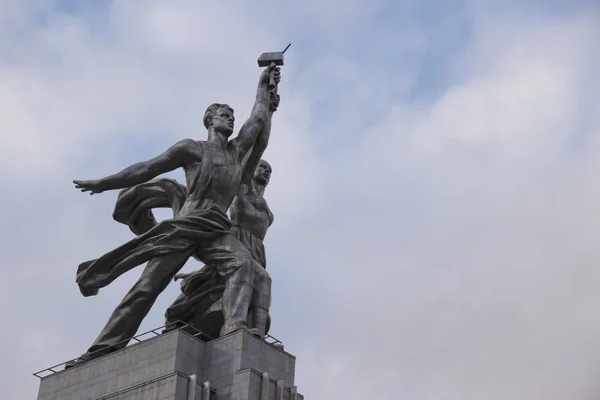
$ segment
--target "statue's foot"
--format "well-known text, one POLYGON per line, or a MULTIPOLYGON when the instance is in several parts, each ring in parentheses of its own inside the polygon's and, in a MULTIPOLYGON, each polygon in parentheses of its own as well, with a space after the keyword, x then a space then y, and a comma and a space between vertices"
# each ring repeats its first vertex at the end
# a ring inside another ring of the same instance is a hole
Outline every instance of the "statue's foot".
POLYGON ((184 325, 180 322, 171 322, 173 323, 169 323, 165 324, 165 326, 162 332, 162 334, 165 334, 178 329, 182 328, 184 325))
POLYGON ((221 329, 219 337, 220 337, 236 332, 243 330, 250 330, 246 324, 244 323, 234 323, 236 324, 226 325, 225 323, 221 329))
MULTIPOLYGON (((254 336, 260 339, 264 340, 265 336, 260 329, 256 328, 252 328, 248 329, 249 334, 250 333, 254 336)), ((269 343, 273 346, 281 350, 284 350, 284 344, 278 341, 278 342, 273 343, 269 343)))
POLYGON ((79 286, 80 291, 84 297, 89 297, 98 295, 99 291, 99 289, 94 289, 83 287, 79 286))
POLYGON ((91 355, 85 354, 80 357, 74 360, 72 360, 66 363, 64 368, 65 370, 79 365, 84 364, 84 363, 92 360, 92 359, 91 355))
POLYGON ((248 332, 252 334, 252 335, 261 339, 265 338, 264 337, 264 336, 260 330, 261 329, 255 328, 250 328, 252 329, 248 329, 248 332))

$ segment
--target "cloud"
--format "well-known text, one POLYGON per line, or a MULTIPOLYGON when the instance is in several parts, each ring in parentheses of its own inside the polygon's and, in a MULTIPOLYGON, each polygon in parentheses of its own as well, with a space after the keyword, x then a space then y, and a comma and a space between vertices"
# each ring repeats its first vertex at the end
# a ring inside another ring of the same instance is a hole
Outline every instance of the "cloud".
MULTIPOLYGON (((393 106, 387 120, 365 133, 356 153, 341 157, 330 178, 345 168, 346 179, 331 189, 339 194, 332 226, 323 235, 329 239, 319 250, 337 255, 329 260, 329 276, 338 276, 339 293, 334 290, 329 327, 345 333, 345 340, 322 343, 319 354, 325 360, 343 360, 336 376, 363 384, 364 392, 354 386, 348 396, 375 395, 384 398, 462 399, 467 398, 596 398, 599 389, 592 378, 597 372, 598 353, 590 340, 600 329, 591 309, 600 301, 595 288, 600 276, 595 270, 597 226, 591 220, 597 203, 594 160, 598 158, 595 136, 600 132, 596 113, 580 111, 582 97, 597 103, 594 38, 598 36, 596 18, 583 17, 561 20, 512 16, 507 20, 487 21, 475 30, 467 54, 468 73, 428 105, 400 104, 393 106), (584 137, 585 156, 571 142, 576 137, 584 137), (364 298, 350 300, 350 295, 363 292, 364 298)), ((322 382, 330 397, 339 396, 337 381, 322 382)))
MULTIPOLYGON (((277 219, 266 239, 269 268, 274 280, 273 332, 297 358, 297 382, 307 398, 516 399, 591 399, 598 396, 598 352, 593 344, 599 332, 598 224, 593 221, 599 198, 599 99, 598 17, 594 8, 546 11, 530 5, 457 5, 453 12, 408 4, 400 10, 385 2, 352 2, 341 12, 333 1, 281 10, 274 1, 263 1, 254 6, 198 5, 190 1, 127 3, 115 2, 102 6, 32 2, 7 2, 1 30, 4 52, 0 59, 1 163, 6 190, 1 219, 4 229, 1 298, 8 327, 0 335, 6 368, 1 371, 8 400, 35 396, 37 382, 28 373, 81 354, 140 273, 132 270, 94 298, 82 298, 73 280, 77 263, 101 254, 130 238, 132 233, 110 220, 115 193, 87 197, 72 189, 70 180, 100 177, 158 153, 180 138, 204 136, 201 118, 207 104, 223 100, 235 107, 238 121, 248 116, 259 71, 254 60, 259 54, 294 41, 283 72, 282 98, 266 157, 275 170, 266 195, 277 219)), ((179 292, 174 284, 159 299, 140 331, 161 325, 163 311, 179 292)))

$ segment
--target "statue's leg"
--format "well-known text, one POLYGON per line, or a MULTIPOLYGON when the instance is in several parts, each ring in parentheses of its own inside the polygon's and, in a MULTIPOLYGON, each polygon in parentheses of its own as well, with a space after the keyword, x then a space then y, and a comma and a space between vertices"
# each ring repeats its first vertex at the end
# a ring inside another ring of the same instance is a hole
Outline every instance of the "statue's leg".
POLYGON ((250 312, 251 328, 257 329, 261 337, 264 337, 266 333, 266 328, 271 302, 271 279, 268 273, 264 268, 260 268, 255 275, 252 297, 250 307, 250 312))
POLYGON ((251 331, 257 336, 263 337, 266 335, 271 301, 271 280, 270 276, 266 270, 266 260, 264 247, 262 240, 249 231, 244 229, 235 228, 231 231, 249 251, 254 260, 261 266, 254 274, 253 289, 249 310, 248 325, 251 331))
POLYGON ((158 296, 168 285, 176 274, 183 266, 195 249, 191 248, 185 251, 169 254, 151 259, 147 264, 140 278, 113 312, 103 330, 88 351, 88 354, 97 351, 92 357, 96 357, 124 348, 128 342, 136 333, 142 321, 148 313, 158 296))
POLYGON ((196 251, 196 255, 207 265, 214 265, 225 280, 225 287, 222 299, 222 306, 224 321, 220 334, 222 336, 241 329, 248 328, 248 313, 252 296, 255 276, 260 270, 264 270, 252 257, 246 247, 232 234, 227 234, 222 236, 209 245, 196 251))
POLYGON ((165 314, 165 328, 163 332, 164 333, 177 329, 178 329, 183 325, 180 323, 184 321, 179 322, 179 318, 171 314, 171 308, 186 300, 188 296, 184 293, 181 293, 166 311, 165 314))

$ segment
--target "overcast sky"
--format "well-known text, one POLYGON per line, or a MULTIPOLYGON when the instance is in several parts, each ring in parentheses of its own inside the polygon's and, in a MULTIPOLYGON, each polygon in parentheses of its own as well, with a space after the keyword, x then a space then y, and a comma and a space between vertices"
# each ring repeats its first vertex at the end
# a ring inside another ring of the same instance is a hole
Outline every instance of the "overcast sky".
MULTIPOLYGON (((77 264, 99 256, 132 237, 131 231, 111 219, 116 191, 90 197, 73 189, 72 179, 97 179, 154 156, 184 137, 204 139, 203 112, 212 101, 233 105, 239 123, 249 115, 260 70, 255 61, 262 52, 279 50, 292 41, 282 72, 281 103, 273 123, 271 142, 265 156, 274 168, 266 196, 276 219, 265 240, 269 270, 273 278, 272 332, 297 358, 296 384, 307 399, 516 400, 594 400, 600 398, 600 81, 600 9, 598 1, 405 0, 310 0, 286 2, 272 0, 204 2, 188 0, 98 1, 0 0, 0 79, 1 279, 0 382, 3 400, 35 399, 39 382, 30 373, 80 355, 91 344, 111 312, 141 272, 136 268, 90 299, 82 297, 74 281, 77 264)), ((163 312, 179 292, 177 283, 163 293, 141 327, 141 332, 163 325, 163 312)), ((199 263, 189 261, 184 270, 198 269, 199 263)))

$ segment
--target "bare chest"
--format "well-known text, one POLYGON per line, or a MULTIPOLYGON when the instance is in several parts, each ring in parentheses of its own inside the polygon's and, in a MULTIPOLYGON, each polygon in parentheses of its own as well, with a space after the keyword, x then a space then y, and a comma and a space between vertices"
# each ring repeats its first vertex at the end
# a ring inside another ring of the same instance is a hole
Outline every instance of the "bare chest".
POLYGON ((265 199, 261 195, 255 194, 249 195, 237 195, 232 206, 232 219, 247 220, 251 219, 255 221, 261 220, 261 224, 267 224, 268 227, 273 221, 273 216, 269 208, 265 199))
POLYGON ((238 160, 234 153, 234 149, 228 148, 222 148, 217 146, 207 145, 205 147, 206 155, 209 160, 212 167, 221 167, 234 166, 239 164, 238 160))
POLYGON ((265 213, 268 209, 267 203, 263 196, 257 195, 242 195, 238 196, 241 208, 245 208, 254 212, 258 212, 265 213))

